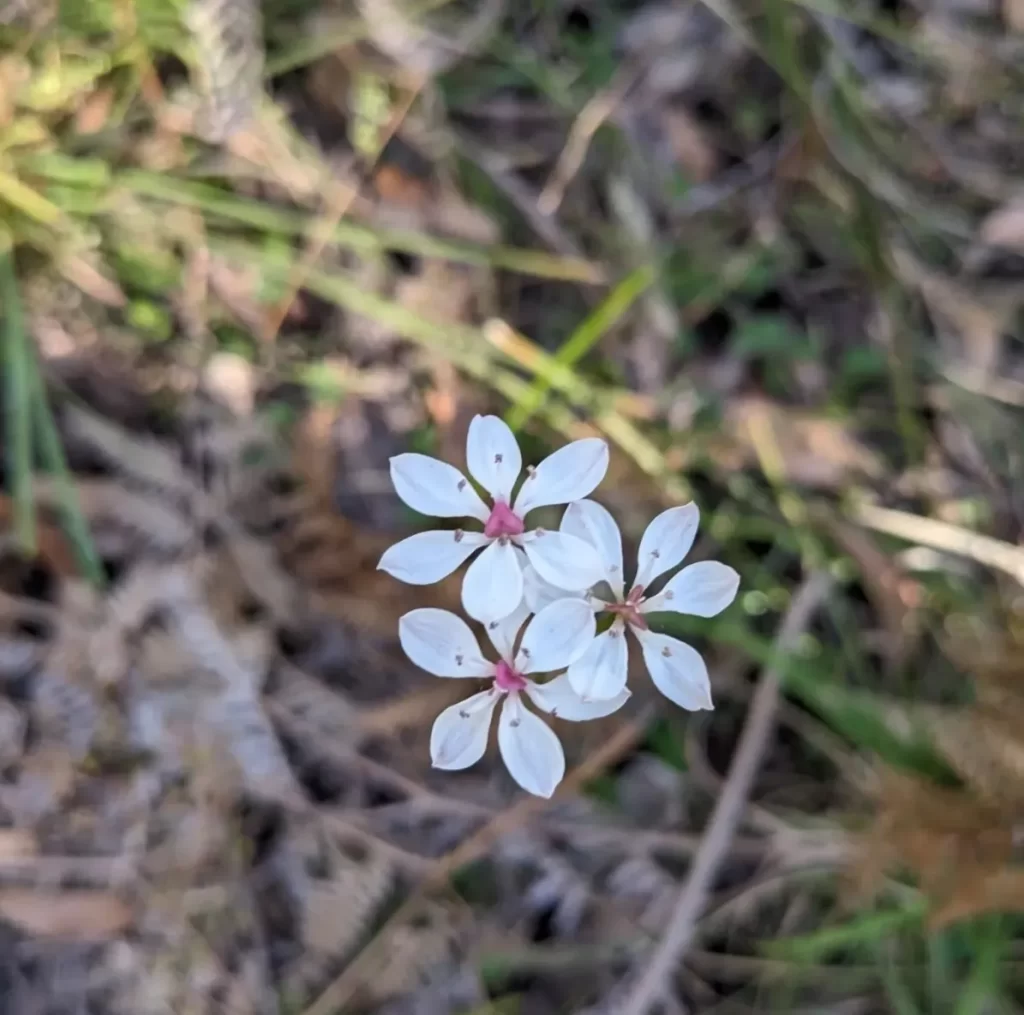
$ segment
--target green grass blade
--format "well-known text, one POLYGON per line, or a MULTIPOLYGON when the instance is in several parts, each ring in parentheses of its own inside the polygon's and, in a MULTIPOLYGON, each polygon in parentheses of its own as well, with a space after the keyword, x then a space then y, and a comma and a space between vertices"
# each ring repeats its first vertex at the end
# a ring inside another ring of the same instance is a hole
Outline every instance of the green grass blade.
POLYGON ((1010 935, 1003 920, 995 915, 981 921, 971 935, 974 953, 971 971, 957 1000, 955 1015, 983 1015, 984 1012, 998 1010, 996 1002, 1001 992, 1001 963, 1010 939, 1010 935))
MULTIPOLYGON (((524 397, 530 385, 503 364, 507 354, 494 346, 480 329, 434 322, 359 286, 345 276, 312 267, 305 273, 304 285, 320 297, 383 324, 406 339, 417 342, 516 403, 524 397)), ((566 400, 588 411, 590 420, 656 482, 668 499, 681 503, 691 498, 686 481, 669 468, 660 449, 627 418, 615 410, 611 392, 599 390, 530 342, 529 361, 507 355, 510 361, 536 375, 546 373, 566 400)), ((289 279, 290 265, 269 257, 256 245, 210 236, 210 248, 248 264, 259 264, 265 281, 273 283, 289 279)), ((553 427, 571 439, 579 435, 579 421, 565 405, 544 405, 543 414, 553 427)))
MULTIPOLYGON (((651 266, 645 265, 626 276, 607 297, 571 334, 553 357, 556 362, 570 369, 592 349, 596 344, 623 316, 652 284, 655 278, 655 272, 651 266)), ((506 421, 513 430, 521 429, 542 403, 552 386, 552 379, 543 373, 535 379, 524 399, 517 402, 506 415, 506 421)))
MULTIPOLYGON (((507 270, 530 276, 591 284, 602 284, 606 277, 600 266, 583 259, 559 256, 542 251, 498 246, 487 247, 410 230, 379 229, 342 220, 335 225, 330 240, 350 249, 368 252, 394 250, 418 256, 507 270)), ((192 207, 232 222, 270 233, 292 236, 304 235, 315 227, 315 219, 310 216, 237 197, 211 184, 177 179, 144 171, 133 170, 121 173, 116 181, 136 194, 163 201, 192 207)))
POLYGON ((32 219, 44 225, 54 225, 62 219, 62 212, 58 207, 34 190, 23 183, 16 177, 8 173, 0 171, 0 199, 32 219))
POLYGON ((0 250, 0 298, 4 322, 4 340, 3 357, 5 381, 4 398, 6 413, 6 430, 8 485, 13 505, 15 538, 21 550, 32 557, 36 552, 37 546, 34 503, 32 485, 32 415, 30 373, 31 367, 29 344, 25 329, 13 258, 13 251, 8 238, 0 236, 4 249, 0 250))
POLYGON ((880 976, 893 1015, 922 1015, 922 1011, 915 1001, 914 994, 906 977, 894 960, 890 943, 884 940, 879 942, 875 950, 880 976))
POLYGON ((80 506, 73 478, 68 467, 60 437, 51 411, 42 377, 37 363, 33 361, 30 373, 31 391, 40 459, 43 466, 50 472, 57 490, 61 514, 66 533, 71 541, 82 575, 97 588, 102 588, 106 582, 104 569, 80 506))
POLYGON ((839 953, 868 950, 869 954, 879 943, 904 930, 921 930, 927 906, 921 901, 902 908, 872 912, 859 915, 840 925, 826 928, 813 933, 763 943, 762 950, 766 955, 810 963, 823 961, 839 953))

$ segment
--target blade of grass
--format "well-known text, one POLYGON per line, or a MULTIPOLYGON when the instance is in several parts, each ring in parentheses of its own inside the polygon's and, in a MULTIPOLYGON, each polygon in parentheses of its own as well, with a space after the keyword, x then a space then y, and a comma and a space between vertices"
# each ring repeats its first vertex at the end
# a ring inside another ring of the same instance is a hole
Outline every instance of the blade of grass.
MULTIPOLYGON (((501 328, 500 341, 495 340, 494 326, 483 329, 435 323, 393 302, 366 291, 343 276, 312 267, 305 278, 306 286, 320 297, 376 321, 441 356, 514 402, 525 398, 529 385, 513 372, 501 368, 497 353, 536 376, 543 372, 564 398, 587 411, 588 419, 653 479, 669 501, 680 502, 690 499, 688 484, 668 467, 663 454, 634 424, 611 406, 611 393, 597 390, 534 343, 499 322, 489 322, 501 328)), ((270 258, 255 245, 210 236, 210 248, 248 264, 259 263, 266 280, 288 279, 288 265, 270 258)), ((544 417, 572 440, 588 431, 564 406, 542 407, 544 417)))
MULTIPOLYGON (((655 273, 651 266, 645 265, 626 276, 588 317, 584 319, 560 347, 553 358, 556 362, 570 369, 591 350, 602 337, 617 323, 654 281, 655 273)), ((551 379, 542 373, 534 381, 524 399, 516 402, 506 414, 506 422, 515 431, 520 430, 540 406, 552 385, 551 379)))
POLYGON ((35 518, 32 484, 32 413, 30 383, 30 355, 13 260, 13 251, 9 238, 0 235, 0 296, 4 321, 4 400, 6 412, 8 485, 13 505, 15 537, 20 548, 27 556, 34 556, 37 549, 35 518))
POLYGON ((1000 992, 1000 967, 1009 939, 1009 934, 1002 919, 996 916, 982 922, 971 936, 974 947, 974 959, 969 976, 957 1000, 955 1015, 980 1015, 984 1012, 997 1009, 995 1002, 1000 992))
POLYGON ((838 952, 871 950, 873 946, 902 930, 921 930, 926 912, 926 903, 922 900, 900 908, 861 914, 845 923, 808 934, 762 943, 762 951, 768 956, 786 958, 808 963, 819 962, 838 952))
POLYGON ((97 588, 102 588, 106 582, 104 569, 79 502, 76 488, 65 458, 64 451, 48 400, 45 385, 37 362, 33 359, 29 374, 30 390, 33 406, 39 455, 42 466, 51 474, 58 493, 61 514, 66 532, 71 541, 82 575, 97 588))
POLYGON ((671 502, 684 502, 692 497, 686 481, 669 467, 661 450, 627 419, 608 405, 608 395, 595 390, 589 383, 529 339, 510 328, 504 321, 492 320, 485 324, 483 331, 485 339, 511 361, 524 368, 536 377, 542 375, 569 401, 587 410, 590 419, 646 473, 655 481, 671 502))
POLYGON ((915 1002, 913 993, 904 973, 896 963, 893 957, 891 942, 879 941, 875 949, 881 980, 894 1015, 922 1015, 921 1010, 915 1002))
POLYGON ((29 217, 45 225, 55 225, 62 217, 62 212, 58 207, 14 176, 8 173, 0 171, 0 199, 29 217))
MULTIPOLYGON (((415 231, 380 229, 344 221, 336 224, 331 232, 330 240, 351 249, 373 252, 392 250, 459 263, 488 266, 536 277, 601 285, 607 279, 601 266, 582 259, 555 255, 546 252, 500 246, 482 247, 468 242, 442 238, 415 231)), ((192 207, 237 223, 265 231, 292 236, 308 234, 314 221, 313 217, 237 197, 213 185, 182 180, 133 169, 119 174, 116 181, 135 193, 159 200, 192 207)))

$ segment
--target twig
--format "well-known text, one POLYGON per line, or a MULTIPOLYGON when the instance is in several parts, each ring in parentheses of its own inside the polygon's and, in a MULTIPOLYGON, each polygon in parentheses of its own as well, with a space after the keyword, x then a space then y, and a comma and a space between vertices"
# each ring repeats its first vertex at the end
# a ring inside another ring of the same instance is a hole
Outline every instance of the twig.
MULTIPOLYGON (((380 929, 377 934, 346 968, 301 1015, 328 1015, 345 1010, 348 1001, 387 955, 391 929, 413 916, 430 891, 442 885, 455 871, 484 854, 502 834, 526 821, 529 817, 549 805, 549 800, 537 797, 525 797, 510 808, 498 814, 473 835, 439 860, 420 884, 380 929)), ((625 724, 598 749, 568 774, 557 790, 556 797, 575 791, 592 779, 634 746, 646 730, 651 714, 650 710, 645 710, 633 720, 625 724)))
POLYGON ((853 520, 866 527, 911 542, 972 559, 978 563, 1004 572, 1024 585, 1024 548, 982 535, 952 524, 898 510, 867 504, 855 506, 852 512, 853 520))
POLYGON ((637 77, 636 71, 622 74, 610 85, 593 96, 584 106, 571 126, 565 145, 549 178, 539 196, 537 203, 538 211, 544 216, 553 216, 557 211, 572 180, 577 174, 584 161, 592 140, 602 125, 611 117, 622 102, 637 77))
MULTIPOLYGON (((642 973, 629 993, 621 1010, 628 1015, 645 1015, 666 991, 666 984, 693 938, 698 919, 707 901, 718 866, 726 855, 738 824, 759 762, 764 752, 772 728, 779 695, 779 674, 776 666, 764 673, 754 696, 725 786, 718 801, 686 882, 681 891, 664 935, 642 973)), ((831 583, 826 573, 815 572, 808 577, 797 593, 784 620, 776 642, 777 652, 786 652, 806 629, 814 613, 828 593, 831 583)))

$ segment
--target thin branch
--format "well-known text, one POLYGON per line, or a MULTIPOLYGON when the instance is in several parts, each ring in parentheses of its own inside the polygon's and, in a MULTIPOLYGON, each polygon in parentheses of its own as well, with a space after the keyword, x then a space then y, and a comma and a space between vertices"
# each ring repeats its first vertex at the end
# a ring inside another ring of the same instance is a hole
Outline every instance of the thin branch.
POLYGON ((997 539, 976 533, 956 525, 902 511, 869 504, 858 504, 851 511, 854 520, 865 527, 920 545, 928 546, 941 551, 969 558, 982 565, 1002 571, 1024 585, 1024 547, 1016 546, 997 539))
MULTIPOLYGON (((667 984, 693 938, 697 922, 706 904, 718 867, 725 856, 740 820, 749 791, 772 730, 779 696, 780 677, 776 666, 763 674, 756 692, 722 793, 718 801, 686 882, 681 891, 663 937, 621 1008, 625 1015, 644 1015, 668 993, 667 984)), ((810 575, 798 591, 782 624, 776 643, 778 653, 786 652, 806 630, 815 612, 827 596, 831 583, 827 575, 817 572, 810 575)))

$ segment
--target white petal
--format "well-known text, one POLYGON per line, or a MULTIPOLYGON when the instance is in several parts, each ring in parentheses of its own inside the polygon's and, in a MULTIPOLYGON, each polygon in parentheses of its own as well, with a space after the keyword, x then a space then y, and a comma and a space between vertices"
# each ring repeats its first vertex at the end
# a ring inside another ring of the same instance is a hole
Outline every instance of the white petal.
POLYGON ((416 585, 426 585, 439 581, 454 571, 478 548, 489 543, 490 539, 481 533, 456 531, 433 530, 411 536, 390 547, 383 555, 377 569, 384 570, 399 580, 416 585))
POLYGON ((525 692, 539 709, 556 717, 571 721, 584 721, 602 718, 618 710, 630 698, 630 692, 624 688, 615 697, 603 700, 585 701, 573 689, 566 674, 564 674, 542 685, 529 682, 525 692))
POLYGON ((483 677, 494 675, 495 665, 483 658, 476 638, 464 620, 449 611, 433 608, 420 608, 405 614, 399 619, 399 636, 402 647, 409 659, 419 667, 434 675, 442 677, 483 677))
POLYGON ((486 522, 490 512, 469 482, 458 469, 437 459, 420 454, 406 453, 390 458, 391 478, 399 497, 413 509, 427 516, 444 517, 473 517, 486 522))
POLYGON ((571 591, 587 590, 603 579, 604 569, 597 551, 588 543, 570 534, 554 531, 537 529, 518 537, 519 544, 526 552, 529 562, 544 581, 571 591))
POLYGON ((688 644, 663 634, 634 629, 642 648, 645 662, 655 686, 669 699, 684 709, 697 710, 713 708, 707 668, 700 654, 688 644))
POLYGON ((500 620, 512 613, 523 600, 522 566, 515 549, 509 540, 497 539, 473 563, 468 570, 463 583, 462 596, 463 607, 468 615, 486 624, 493 620, 500 620))
POLYGON ((509 503, 513 487, 522 469, 522 459, 520 450, 514 434, 504 421, 493 415, 484 416, 476 415, 470 423, 467 442, 467 463, 470 474, 495 498, 509 503))
POLYGON ((699 524, 699 511, 696 505, 692 502, 685 505, 668 509, 654 518, 648 526, 642 537, 638 555, 638 568, 634 584, 648 587, 654 578, 679 564, 693 544, 699 524))
POLYGON ((585 540, 595 547, 605 567, 605 576, 617 599, 621 600, 623 595, 623 555, 621 534, 617 524, 607 508, 591 500, 581 500, 568 505, 559 530, 585 540))
POLYGON ((577 694, 588 700, 601 701, 612 699, 621 694, 626 686, 628 674, 628 650, 625 627, 622 619, 616 618, 611 627, 594 639, 583 656, 569 667, 567 676, 577 694))
POLYGON ((550 797, 563 777, 565 769, 564 755, 558 738, 543 720, 522 706, 518 694, 510 694, 502 707, 498 728, 498 742, 501 755, 511 775, 522 788, 533 794, 543 797, 550 797))
POLYGON ((661 592, 641 605, 641 612, 671 611, 703 617, 714 617, 732 603, 737 593, 740 577, 733 568, 716 561, 703 561, 685 567, 669 581, 661 592))
POLYGON ((570 443, 548 456, 528 475, 516 499, 515 511, 522 518, 531 510, 543 506, 565 504, 587 497, 603 479, 608 466, 609 456, 607 443, 598 438, 589 438, 570 443))
POLYGON ((513 612, 503 619, 491 621, 485 625, 489 639, 501 658, 508 662, 512 662, 515 639, 532 611, 524 599, 513 612))
POLYGON ((594 639, 596 624, 593 611, 587 602, 581 599, 567 598, 550 604, 530 621, 523 635, 522 642, 515 661, 515 669, 522 674, 553 671, 566 667, 582 656, 594 639))
POLYGON ((486 748, 492 713, 502 695, 493 689, 472 696, 442 711, 434 723, 431 731, 430 750, 432 763, 435 768, 450 770, 459 770, 469 767, 482 757, 486 748))
POLYGON ((531 612, 538 613, 545 607, 552 603, 568 597, 584 598, 584 591, 575 592, 560 588, 542 579, 534 567, 527 562, 523 568, 524 582, 524 601, 531 612))

